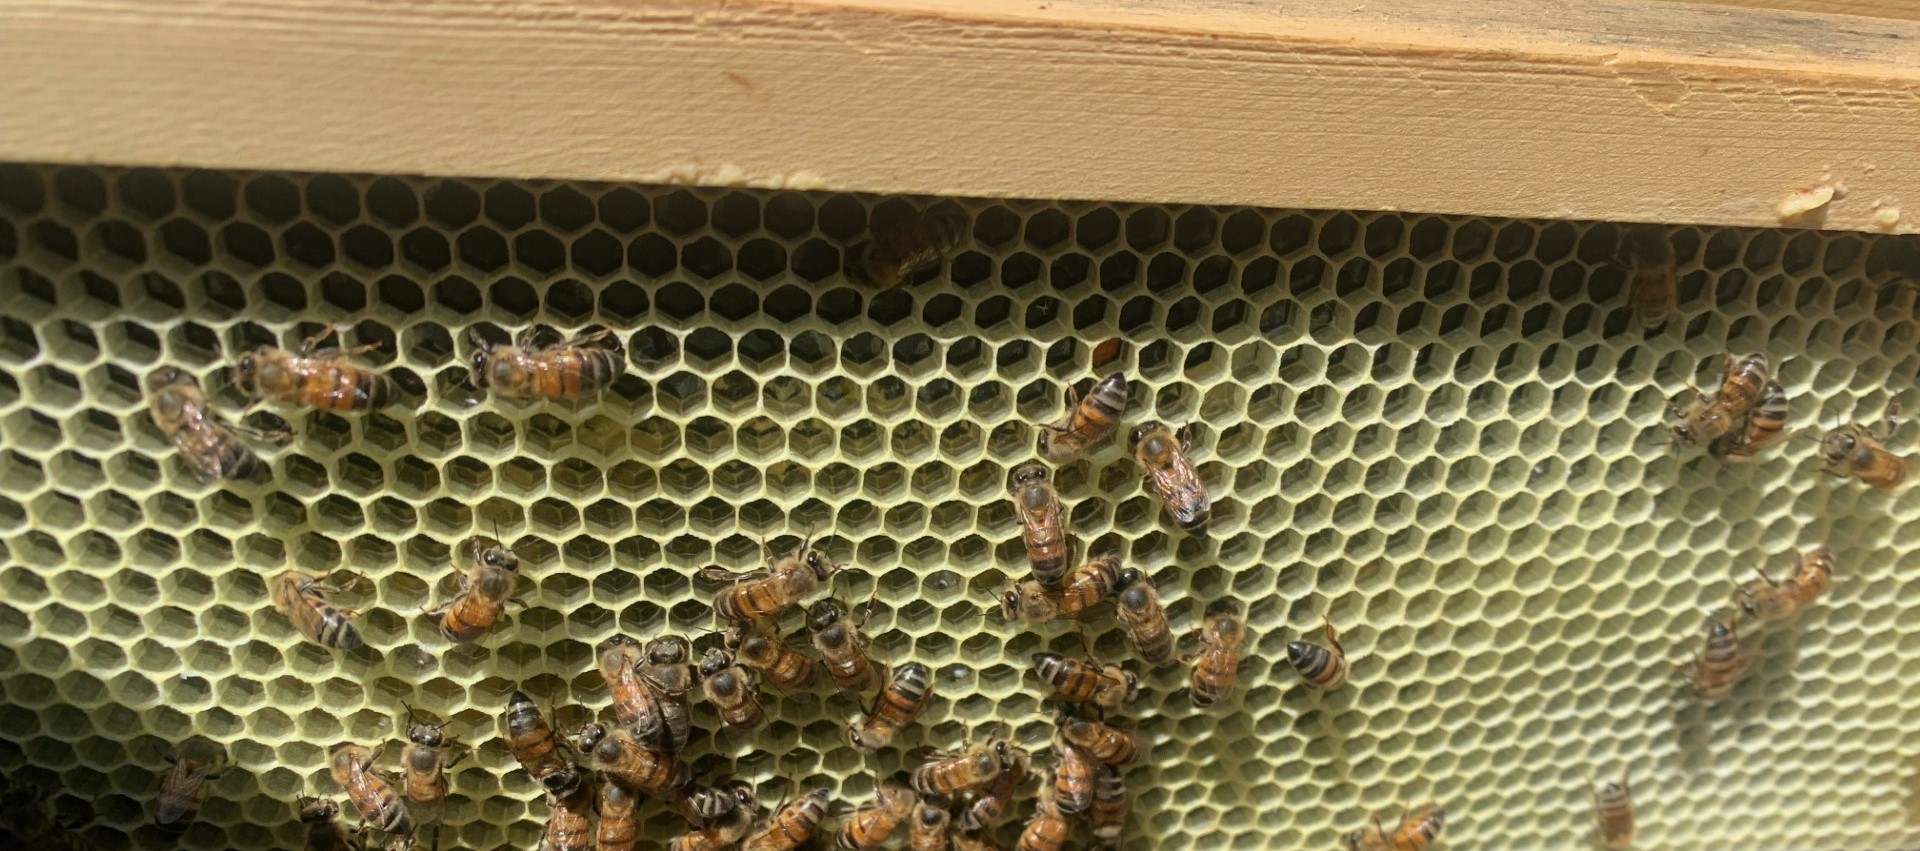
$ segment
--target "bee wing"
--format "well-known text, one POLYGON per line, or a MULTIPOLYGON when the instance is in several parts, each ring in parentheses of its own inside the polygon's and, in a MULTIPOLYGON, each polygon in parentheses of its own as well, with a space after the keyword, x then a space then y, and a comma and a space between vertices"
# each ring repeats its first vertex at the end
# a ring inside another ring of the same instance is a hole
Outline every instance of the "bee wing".
POLYGON ((710 581, 734 584, 762 579, 772 575, 772 570, 761 568, 743 572, 735 572, 715 565, 698 570, 697 574, 700 578, 710 581))

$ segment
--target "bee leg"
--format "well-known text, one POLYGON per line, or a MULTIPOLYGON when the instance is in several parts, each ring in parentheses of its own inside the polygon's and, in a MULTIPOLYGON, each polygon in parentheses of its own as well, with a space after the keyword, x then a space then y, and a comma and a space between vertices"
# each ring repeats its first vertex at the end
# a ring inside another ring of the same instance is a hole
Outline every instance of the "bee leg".
POLYGON ((534 343, 538 326, 530 325, 513 334, 512 345, 527 352, 532 352, 536 350, 534 343))
POLYGON ((601 328, 591 332, 585 332, 577 334, 565 341, 561 346, 565 347, 574 347, 592 345, 613 335, 611 329, 601 328))
POLYGON ((337 334, 337 327, 329 323, 320 330, 303 341, 299 351, 301 357, 312 357, 316 355, 320 345, 337 334))
POLYGON ((277 446, 281 446, 291 441, 295 434, 291 428, 263 428, 243 422, 235 422, 232 426, 234 431, 252 440, 277 446))

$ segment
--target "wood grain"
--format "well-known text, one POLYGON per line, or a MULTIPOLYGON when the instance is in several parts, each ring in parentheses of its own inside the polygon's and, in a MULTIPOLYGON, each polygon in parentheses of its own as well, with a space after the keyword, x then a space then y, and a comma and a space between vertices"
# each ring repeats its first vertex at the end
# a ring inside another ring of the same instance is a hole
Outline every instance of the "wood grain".
POLYGON ((1704 4, 1759 9, 1769 9, 1826 14, 1838 14, 1909 20, 1920 20, 1920 5, 1906 0, 1692 0, 1704 4))
POLYGON ((1303 0, 838 0, 702 2, 695 0, 338 0, 11 0, 0 7, 0 154, 12 160, 649 181, 918 193, 1185 202, 1751 225, 1778 224, 1775 204, 1791 192, 1832 180, 1847 190, 1804 225, 1882 230, 1881 208, 1912 207, 1891 229, 1920 228, 1920 23, 1614 0, 1573 4, 1480 0, 1468 16, 1449 0, 1328 4, 1303 0))

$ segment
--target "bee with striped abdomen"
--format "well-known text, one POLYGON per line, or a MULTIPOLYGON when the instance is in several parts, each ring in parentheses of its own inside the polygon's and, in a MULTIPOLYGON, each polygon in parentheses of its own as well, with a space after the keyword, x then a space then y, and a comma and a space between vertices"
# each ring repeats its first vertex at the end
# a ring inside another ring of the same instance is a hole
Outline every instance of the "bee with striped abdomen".
POLYGON ((1220 702, 1230 695, 1236 680, 1242 645, 1246 638, 1246 628, 1240 604, 1232 600, 1220 600, 1210 605, 1206 612, 1202 634, 1204 648, 1194 662, 1191 683, 1191 699, 1195 706, 1204 707, 1220 702))
POLYGON ((905 784, 890 778, 877 783, 875 803, 844 819, 836 837, 835 847, 843 851, 878 851, 913 811, 918 799, 916 793, 905 784))
POLYGON ((1632 802, 1627 768, 1623 767, 1618 782, 1612 781, 1601 783, 1591 781, 1598 824, 1598 835, 1604 847, 1617 851, 1632 847, 1636 829, 1634 808, 1632 802))
POLYGON ((1041 621, 1082 616, 1115 592, 1122 582, 1122 571, 1117 557, 1106 556, 1093 559, 1070 574, 1063 588, 1058 591, 1048 591, 1032 580, 1022 582, 1002 595, 1002 615, 1009 621, 1018 618, 1033 621, 1041 621))
POLYGON ((946 808, 923 798, 916 803, 911 816, 907 846, 910 851, 948 851, 950 844, 948 837, 951 815, 946 808))
POLYGON ((1794 618, 1805 607, 1831 588, 1835 560, 1831 549, 1820 547, 1803 555, 1792 576, 1783 582, 1775 582, 1763 571, 1756 568, 1760 578, 1746 582, 1737 588, 1734 594, 1735 605, 1747 616, 1762 624, 1794 618))
POLYGON ((955 830, 949 833, 949 840, 953 851, 999 851, 999 846, 993 844, 986 833, 975 833, 955 830))
POLYGON ((826 670, 839 689, 861 695, 872 689, 876 681, 884 677, 884 666, 872 661, 866 650, 867 644, 860 631, 863 624, 854 624, 843 604, 831 597, 817 602, 810 609, 808 623, 811 641, 820 653, 826 670))
POLYGON ((1025 826, 1015 846, 1015 851, 1062 851, 1071 830, 1071 824, 1059 806, 1059 781, 1053 777, 1043 777, 1035 810, 1025 826))
POLYGON ((1138 678, 1118 665, 1100 666, 1051 653, 1037 653, 1032 656, 1033 668, 1043 682, 1052 687, 1056 696, 1067 701, 1090 703, 1105 709, 1113 709, 1132 699, 1138 693, 1138 678))
POLYGON ((519 561, 517 555, 503 545, 482 546, 481 540, 477 538, 468 542, 471 564, 459 579, 459 591, 455 597, 435 608, 422 611, 425 615, 439 620, 442 635, 451 641, 465 643, 479 641, 498 623, 515 591, 519 561))
POLYGON ((764 682, 770 683, 784 692, 804 691, 814 683, 818 674, 816 661, 765 632, 751 629, 745 624, 739 624, 726 633, 727 648, 734 652, 739 663, 756 671, 764 682))
POLYGON ((577 732, 578 749, 586 766, 598 770, 608 778, 623 783, 640 792, 660 797, 664 797, 686 786, 692 777, 690 768, 671 754, 643 747, 628 731, 620 729, 609 730, 599 723, 590 723, 577 732))
POLYGON ((569 757, 568 749, 554 732, 534 701, 522 691, 515 690, 510 696, 504 715, 508 749, 533 780, 553 789, 568 786, 577 772, 569 757))
POLYGON ((588 851, 592 848, 593 832, 591 816, 594 800, 590 782, 576 774, 571 783, 559 789, 549 789, 546 797, 549 810, 541 851, 588 851))
POLYGON ((338 817, 340 809, 337 803, 329 798, 302 797, 296 800, 300 821, 306 826, 307 832, 305 851, 361 851, 362 845, 358 831, 350 831, 338 817))
POLYGON ((1101 764, 1083 749, 1059 736, 1054 743, 1056 762, 1053 777, 1054 802, 1060 813, 1073 816, 1085 813, 1091 806, 1096 782, 1101 764))
POLYGON ((1330 622, 1326 621, 1323 626, 1323 634, 1329 646, 1325 647, 1305 641, 1288 642, 1287 652, 1290 663, 1300 674, 1305 684, 1311 688, 1323 691, 1338 688, 1346 682, 1348 669, 1346 655, 1330 622))
POLYGON ((1093 804, 1088 815, 1095 841, 1095 848, 1101 851, 1116 851, 1120 846, 1125 824, 1131 809, 1131 802, 1120 769, 1111 765, 1101 766, 1096 782, 1093 804))
POLYGON ((1747 662, 1742 652, 1734 625, 1722 619, 1714 619, 1708 626, 1704 653, 1696 653, 1692 668, 1692 682, 1697 695, 1708 700, 1716 700, 1729 695, 1745 670, 1747 662))
POLYGON ((260 429, 241 423, 231 423, 215 412, 195 377, 177 367, 165 366, 152 371, 146 378, 150 414, 154 423, 166 437, 180 459, 197 477, 206 482, 248 478, 261 468, 260 458, 240 439, 243 435, 251 439, 277 443, 292 437, 289 431, 260 429))
POLYGON ((1068 717, 1060 719, 1059 730, 1061 737, 1087 755, 1104 764, 1118 766, 1132 763, 1144 749, 1136 733, 1111 726, 1101 722, 1085 719, 1068 717))
POLYGON ((162 779, 156 799, 155 824, 163 829, 182 831, 195 820, 206 793, 206 783, 219 775, 227 761, 227 752, 222 746, 203 736, 193 736, 182 742, 174 754, 164 757, 173 766, 162 779))
POLYGON ((848 248, 847 272, 851 279, 870 286, 884 288, 895 286, 919 271, 935 266, 958 245, 967 233, 970 221, 966 213, 952 204, 942 204, 927 210, 911 214, 897 221, 872 225, 870 238, 848 248))
POLYGON ((1012 759, 1013 745, 1003 740, 996 740, 988 744, 977 746, 960 753, 936 753, 931 760, 915 768, 911 775, 912 786, 923 798, 932 797, 951 799, 967 792, 981 789, 997 777, 1004 766, 1012 759))
POLYGON ((1763 353, 1755 353, 1737 361, 1728 357, 1719 391, 1709 396, 1690 386, 1689 391, 1694 397, 1691 402, 1681 403, 1677 398, 1669 403, 1669 413, 1677 421, 1668 428, 1674 444, 1683 447, 1716 440, 1736 428, 1758 400, 1771 379, 1769 358, 1763 353))
POLYGON ((1715 458, 1728 463, 1744 463, 1754 461, 1761 451, 1784 440, 1788 436, 1785 427, 1789 414, 1788 399, 1782 386, 1778 382, 1768 381, 1747 417, 1744 429, 1737 428, 1710 444, 1709 451, 1715 458))
POLYGON ((595 845, 599 851, 634 851, 637 844, 638 825, 637 814, 638 800, 636 791, 613 780, 605 780, 599 785, 596 809, 599 815, 595 838, 595 845))
POLYGON ((532 325, 515 335, 512 345, 501 346, 490 342, 476 329, 470 329, 469 336, 473 347, 469 363, 471 381, 475 386, 505 399, 569 399, 609 387, 626 370, 625 355, 618 339, 607 329, 578 334, 555 345, 539 345, 536 339, 551 330, 532 325))
POLYGON ((742 730, 752 729, 765 723, 767 719, 751 674, 728 656, 725 650, 716 647, 706 650, 700 668, 703 691, 726 727, 742 730))
POLYGON ((449 790, 447 773, 470 754, 470 749, 459 744, 457 738, 446 736, 441 724, 415 723, 413 708, 407 704, 406 744, 402 752, 404 795, 416 825, 439 824, 449 790))
POLYGON ((1879 490, 1891 490, 1902 484, 1907 473, 1907 462, 1884 448, 1883 441, 1890 439, 1899 409, 1898 403, 1890 403, 1885 417, 1882 434, 1877 436, 1864 426, 1850 423, 1828 432, 1822 437, 1822 452, 1828 464, 1824 472, 1837 477, 1853 477, 1879 490))
POLYGON ((368 827, 388 833, 397 844, 409 842, 414 833, 414 824, 401 796, 383 773, 372 768, 385 748, 384 744, 371 750, 358 745, 338 744, 330 751, 330 770, 333 780, 342 787, 368 827))
POLYGON ((1167 515, 1191 537, 1206 537, 1211 512, 1211 499, 1187 452, 1187 430, 1184 426, 1178 433, 1161 422, 1148 422, 1136 428, 1130 435, 1136 461, 1162 503, 1167 515))
POLYGON ((273 607, 289 619, 302 636, 322 646, 349 651, 360 647, 364 642, 360 633, 351 621, 354 611, 337 607, 324 598, 323 593, 337 593, 344 590, 336 586, 318 583, 312 578, 292 569, 276 575, 269 586, 273 607))
POLYGON ((1627 229, 1624 247, 1632 266, 1628 300, 1637 323, 1646 331, 1659 331, 1678 313, 1678 275, 1674 248, 1669 238, 1660 228, 1653 226, 1638 226, 1627 229))
POLYGON ((642 743, 676 755, 685 747, 691 733, 689 695, 693 687, 693 665, 690 658, 691 649, 686 639, 676 636, 663 636, 650 640, 643 649, 643 661, 637 670, 640 680, 648 689, 659 707, 662 721, 662 731, 658 741, 642 743))
POLYGON ((603 641, 597 648, 598 670, 608 686, 616 725, 631 730, 642 743, 659 743, 665 735, 665 721, 658 701, 640 677, 638 669, 644 659, 641 645, 629 636, 617 634, 603 641))
POLYGON ((674 838, 667 846, 668 851, 722 851, 741 841, 754 827, 756 816, 756 808, 737 805, 709 824, 692 829, 674 838))
POLYGON ((1032 572, 1032 579, 1045 589, 1057 591, 1063 586, 1069 570, 1073 547, 1066 529, 1060 497, 1051 480, 1051 472, 1045 464, 1036 460, 1021 464, 1012 471, 1012 485, 1010 489, 1032 572))
POLYGON ((1016 789, 1027 777, 1031 767, 1031 756, 1025 749, 1009 744, 1001 760, 1001 769, 991 782, 977 792, 961 811, 955 825, 958 831, 969 834, 981 833, 996 827, 1004 820, 1012 805, 1016 789))
POLYGON ((875 698, 861 721, 850 723, 847 732, 848 744, 863 752, 871 752, 890 744, 900 731, 917 719, 935 692, 931 669, 919 662, 908 662, 896 670, 888 684, 875 698))
POLYGON ((713 824, 737 809, 747 809, 757 818, 760 809, 753 787, 746 781, 735 779, 716 786, 697 784, 687 787, 678 807, 691 823, 697 826, 713 824))
POLYGON ((1444 826, 1445 812, 1429 807, 1414 815, 1403 814, 1401 821, 1392 832, 1388 832, 1381 823, 1377 815, 1373 817, 1371 826, 1354 830, 1348 839, 1351 851, 1426 851, 1437 838, 1444 826))
POLYGON ((1040 425, 1037 447, 1041 455, 1056 464, 1070 463, 1083 455, 1093 446, 1105 440, 1117 430, 1128 404, 1129 386, 1123 373, 1115 372, 1100 380, 1086 397, 1077 397, 1071 386, 1067 391, 1067 414, 1060 423, 1040 425))
POLYGON ((242 356, 233 369, 232 382, 237 390, 251 399, 249 406, 266 400, 330 411, 358 412, 384 407, 395 396, 392 382, 387 376, 349 364, 344 360, 378 349, 377 343, 346 350, 337 348, 319 349, 320 344, 335 336, 336 328, 329 326, 305 340, 297 353, 270 346, 261 346, 242 356))
POLYGON ((761 831, 747 839, 742 847, 742 851, 790 851, 810 846, 826 817, 831 795, 827 789, 817 788, 779 810, 761 831))
POLYGON ((732 583, 715 595, 713 605, 718 616, 733 621, 757 621, 775 617, 790 607, 804 603, 832 573, 835 567, 825 552, 811 547, 809 542, 803 542, 799 551, 774 562, 767 568, 740 574, 717 567, 704 568, 698 573, 702 578, 732 583))
POLYGON ((1123 625, 1131 642, 1143 661, 1152 666, 1160 666, 1173 661, 1175 654, 1172 633, 1153 580, 1140 570, 1130 568, 1123 572, 1120 590, 1115 600, 1115 616, 1123 625))

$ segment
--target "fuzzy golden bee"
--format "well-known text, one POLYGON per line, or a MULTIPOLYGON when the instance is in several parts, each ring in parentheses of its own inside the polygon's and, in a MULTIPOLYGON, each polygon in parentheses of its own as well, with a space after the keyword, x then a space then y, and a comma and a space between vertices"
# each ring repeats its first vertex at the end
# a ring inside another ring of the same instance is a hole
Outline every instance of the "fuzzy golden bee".
POLYGON ((1709 447, 1710 455, 1726 463, 1747 463, 1755 460, 1761 451, 1784 441, 1788 435, 1785 427, 1790 413, 1788 399, 1783 387, 1777 382, 1768 381, 1747 416, 1745 428, 1737 428, 1714 441, 1709 447))
POLYGON ((457 595, 437 607, 423 611, 424 616, 439 619, 441 634, 452 642, 466 643, 478 641, 494 628, 502 616, 515 591, 520 560, 511 550, 499 544, 484 546, 477 537, 468 543, 470 565, 460 576, 457 595))
POLYGON ((1024 782, 1031 768, 1031 755, 1024 749, 1010 744, 1000 755, 1001 765, 999 773, 966 803, 954 825, 958 831, 971 834, 984 832, 998 826, 1010 811, 1017 787, 1024 782))
POLYGON ((643 747, 628 731, 620 729, 610 730, 597 723, 590 723, 577 732, 578 750, 582 755, 584 764, 601 772, 606 778, 629 785, 633 789, 647 794, 664 797, 687 785, 691 776, 690 768, 670 754, 643 747))
POLYGON ((659 702, 640 677, 638 670, 644 659, 643 649, 639 643, 630 637, 617 634, 603 641, 597 648, 597 667, 609 690, 614 718, 617 725, 632 731, 641 742, 661 742, 665 734, 665 722, 659 702))
POLYGON ((577 771, 570 759, 568 749, 555 733, 531 697, 516 689, 510 696, 504 715, 507 743, 510 752, 533 779, 550 789, 561 788, 571 783, 577 771))
POLYGON ((1120 769, 1111 765, 1101 766, 1096 782, 1093 804, 1087 815, 1095 841, 1094 848, 1106 851, 1116 851, 1120 847, 1125 824, 1131 809, 1131 802, 1120 769))
POLYGON ((744 624, 728 631, 726 641, 728 648, 734 652, 739 663, 757 672, 763 682, 770 684, 784 692, 804 691, 817 680, 818 672, 817 661, 803 654, 767 633, 746 628, 744 624))
POLYGON ((950 846, 949 835, 951 815, 947 809, 923 798, 915 806, 911 816, 907 846, 910 851, 948 851, 950 846))
POLYGON ((171 765, 169 772, 163 776, 156 799, 155 824, 161 828, 177 831, 183 830, 195 820, 206 794, 206 783, 220 775, 226 764, 227 754, 223 747, 204 736, 193 736, 180 744, 174 754, 165 757, 171 765))
POLYGON ((913 811, 918 799, 916 793, 907 785, 890 778, 877 783, 874 804, 863 808, 843 820, 835 840, 835 847, 843 851, 876 851, 881 848, 913 811))
POLYGON ((1063 851, 1071 830, 1071 824, 1059 805, 1059 792, 1060 784, 1056 776, 1043 779, 1034 813, 1025 825, 1015 845, 1015 851, 1063 851))
POLYGON ((282 442, 292 435, 288 431, 259 429, 243 424, 229 422, 216 412, 194 376, 176 367, 166 366, 152 371, 146 379, 150 416, 184 463, 200 480, 207 482, 249 478, 261 469, 260 458, 242 440, 242 436, 265 442, 282 442))
POLYGON ((1194 661, 1191 682, 1191 699, 1195 706, 1206 707, 1226 699, 1232 692, 1237 676, 1242 646, 1246 638, 1246 627, 1240 604, 1232 600, 1220 600, 1210 605, 1206 611, 1202 633, 1204 648, 1194 661))
POLYGON ((559 789, 551 789, 546 793, 549 813, 544 832, 542 851, 589 851, 593 846, 593 830, 591 821, 594 798, 590 785, 583 777, 575 776, 571 783, 559 789))
POLYGON ((837 600, 830 598, 816 602, 810 609, 808 623, 811 642, 821 655, 824 668, 840 690, 860 694, 870 691, 876 682, 885 676, 884 666, 875 663, 867 653, 865 640, 860 631, 862 625, 852 621, 844 605, 837 600))
POLYGON ((1022 582, 1002 594, 1002 615, 1006 620, 1023 619, 1037 622, 1082 616, 1116 592, 1122 582, 1123 574, 1117 556, 1103 556, 1090 561, 1070 574, 1063 588, 1058 591, 1048 591, 1032 580, 1022 582))
POLYGON ((1115 372, 1101 379, 1086 397, 1077 397, 1071 387, 1067 392, 1067 413, 1062 422, 1040 426, 1037 447, 1042 456, 1056 464, 1064 464, 1076 460, 1117 431, 1128 404, 1129 386, 1124 373, 1115 372))
POLYGON ((1029 461, 1013 469, 1011 492, 1032 572, 1032 579, 1046 590, 1057 591, 1064 585, 1071 563, 1073 548, 1066 527, 1060 497, 1052 482, 1050 469, 1041 461, 1029 461))
POLYGON ((595 847, 600 851, 632 851, 636 848, 639 825, 637 815, 639 801, 636 791, 623 784, 608 779, 599 785, 596 803, 599 819, 595 834, 595 847))
POLYGON ((802 604, 818 590, 820 583, 829 579, 835 567, 825 552, 811 547, 809 542, 803 542, 800 549, 793 554, 773 562, 770 567, 745 573, 736 573, 717 567, 703 568, 698 575, 706 579, 731 583, 716 595, 713 603, 716 613, 722 618, 733 621, 757 621, 775 617, 791 607, 802 604))
POLYGON ((1072 745, 1099 762, 1109 765, 1119 766, 1129 764, 1136 760, 1144 749, 1138 735, 1131 731, 1120 729, 1098 721, 1071 717, 1060 720, 1059 727, 1060 736, 1072 745))
POLYGON ((1161 422, 1148 422, 1136 428, 1130 435, 1135 459, 1171 519, 1191 537, 1206 537, 1211 516, 1211 499, 1187 452, 1188 437, 1184 426, 1178 433, 1161 422))
POLYGON ((1849 423, 1826 433, 1821 440, 1822 453, 1828 464, 1824 472, 1837 477, 1853 477, 1872 487, 1883 491, 1895 489, 1902 484, 1907 473, 1907 461, 1886 450, 1883 442, 1891 437, 1899 407, 1890 403, 1880 435, 1875 435, 1869 429, 1856 423, 1849 423))
POLYGON ((1599 838, 1605 848, 1621 851, 1632 846, 1636 831, 1634 807, 1632 801, 1627 768, 1623 767, 1618 781, 1592 783, 1599 838))
POLYGON ((923 797, 954 798, 963 793, 980 789, 996 778, 1002 769, 1012 758, 1013 745, 1000 739, 959 753, 941 753, 914 769, 911 775, 912 787, 923 797))
POLYGON ((1175 654, 1174 642, 1167 617, 1152 579, 1137 569, 1130 568, 1123 572, 1120 590, 1115 599, 1115 617, 1124 627, 1129 639, 1140 658, 1150 666, 1164 665, 1173 661, 1175 654))
POLYGON ((340 587, 320 583, 299 571, 289 570, 276 575, 270 583, 270 594, 274 608, 290 620, 299 633, 309 640, 326 647, 350 651, 364 645, 363 637, 352 622, 353 610, 340 608, 329 602, 322 594, 342 592, 340 587))
POLYGON ((723 851, 741 841, 754 827, 756 814, 754 809, 741 806, 730 810, 709 824, 695 828, 672 839, 667 846, 668 851, 723 851))
POLYGON ((1674 248, 1668 236, 1658 227, 1640 226, 1628 229, 1623 247, 1632 266, 1628 300, 1637 323, 1646 331, 1658 331, 1671 321, 1678 312, 1678 275, 1674 248))
POLYGON ((459 744, 457 738, 444 735, 443 725, 417 722, 412 707, 407 705, 406 744, 402 751, 404 796, 417 824, 431 824, 439 821, 449 789, 447 773, 470 755, 470 749, 459 744))
POLYGON ((807 794, 780 809, 760 832, 748 838, 742 847, 742 851, 792 851, 810 846, 826 818, 830 802, 830 792, 825 789, 813 789, 807 794))
POLYGON ((914 722, 925 708, 934 691, 932 670, 920 662, 909 662, 896 669, 889 683, 875 698, 866 711, 863 720, 851 723, 847 732, 847 741, 853 747, 863 752, 871 752, 890 745, 899 732, 914 722))
POLYGON ((948 837, 953 851, 999 851, 999 846, 995 845, 984 832, 977 833, 957 831, 950 832, 948 837))
POLYGON ((300 822, 307 828, 306 851, 360 851, 362 846, 358 832, 349 830, 339 818, 340 809, 338 803, 329 798, 303 797, 296 800, 300 822))
POLYGON ((553 345, 542 345, 537 340, 550 330, 533 325, 515 335, 512 345, 500 346, 489 341, 475 328, 468 331, 472 347, 469 365, 473 385, 505 399, 570 399, 607 388, 626 370, 625 354, 617 338, 606 328, 579 334, 553 345))
POLYGON ((1054 743, 1055 765, 1053 780, 1054 803, 1060 812, 1072 816, 1083 814, 1091 807, 1096 781, 1101 763, 1083 749, 1068 742, 1060 735, 1054 743))
POLYGON ((1732 431, 1742 423, 1771 380, 1770 361, 1765 353, 1755 353, 1738 360, 1728 357, 1719 391, 1710 396, 1693 387, 1687 389, 1693 398, 1685 403, 1677 398, 1669 403, 1669 414, 1675 421, 1668 429, 1675 446, 1685 447, 1716 440, 1732 431))
POLYGON ((1383 827, 1377 815, 1373 817, 1371 826, 1355 830, 1348 839, 1351 851, 1426 851, 1438 837, 1444 826, 1445 812, 1428 806, 1415 814, 1404 814, 1396 828, 1390 832, 1383 827))
POLYGON ((693 687, 694 669, 690 658, 691 650, 686 640, 677 636, 662 636, 649 641, 643 649, 643 660, 638 670, 639 679, 647 687, 660 709, 663 730, 657 741, 642 744, 677 755, 691 738, 689 695, 693 687))
POLYGON ((865 285, 882 288, 898 285, 917 272, 938 265, 945 256, 957 247, 966 234, 970 224, 967 213, 950 204, 942 204, 928 210, 911 214, 897 221, 873 224, 869 239, 856 244, 848 250, 847 271, 850 278, 865 285))
POLYGON ((377 343, 346 350, 337 348, 321 349, 320 345, 336 335, 336 329, 330 326, 303 342, 297 353, 270 346, 261 346, 242 356, 234 366, 231 380, 236 389, 256 403, 267 401, 339 412, 356 412, 377 409, 389 404, 395 396, 393 383, 387 376, 347 363, 346 359, 379 349, 377 343))
POLYGON ((401 796, 384 774, 372 768, 386 747, 382 745, 371 750, 359 745, 339 744, 330 750, 330 772, 333 780, 345 790, 348 799, 360 813, 365 824, 373 829, 385 832, 398 841, 404 842, 413 836, 414 824, 401 796))
POLYGON ((1051 653, 1042 652, 1032 655, 1033 669, 1043 682, 1052 687, 1055 696, 1072 702, 1090 703, 1105 709, 1118 708, 1138 693, 1138 678, 1118 665, 1101 666, 1051 653))
POLYGON ((1708 626, 1704 652, 1696 652, 1692 666, 1692 684, 1697 694, 1707 700, 1717 700, 1728 695, 1745 672, 1747 661, 1742 651, 1735 627, 1727 620, 1715 619, 1708 626))
POLYGON ((1831 588, 1835 559, 1831 549, 1821 547, 1804 554, 1796 567, 1794 574, 1783 582, 1775 582, 1763 571, 1756 568, 1759 578, 1743 584, 1734 592, 1734 604, 1747 616, 1762 624, 1790 619, 1831 588))
POLYGON ((1288 642, 1287 649, 1288 661, 1300 674, 1304 683, 1312 689, 1324 691, 1339 688, 1347 679, 1347 657, 1329 620, 1323 626, 1323 634, 1327 647, 1305 641, 1288 642))
POLYGON ((767 719, 751 674, 727 655, 726 651, 716 647, 706 651, 700 667, 703 692, 725 725, 738 730, 752 729, 765 723, 767 719))

